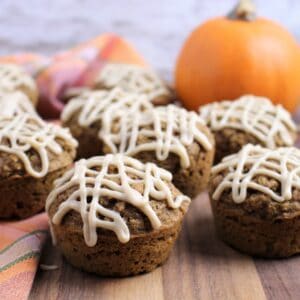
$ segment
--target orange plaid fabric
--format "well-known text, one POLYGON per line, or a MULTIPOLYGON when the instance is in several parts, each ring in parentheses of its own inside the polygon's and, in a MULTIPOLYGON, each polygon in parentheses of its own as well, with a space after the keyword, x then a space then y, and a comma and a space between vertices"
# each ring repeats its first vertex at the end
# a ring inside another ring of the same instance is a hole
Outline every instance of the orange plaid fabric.
POLYGON ((68 87, 88 86, 92 84, 96 74, 100 71, 101 67, 107 62, 117 62, 130 63, 144 65, 146 61, 122 38, 113 34, 104 34, 93 39, 74 48, 57 54, 50 58, 44 56, 26 53, 12 56, 8 56, 0 58, 0 62, 7 62, 16 63, 22 65, 30 74, 36 78, 40 93, 40 100, 37 108, 39 112, 44 118, 51 119, 58 118, 63 107, 64 103, 60 97, 68 87))

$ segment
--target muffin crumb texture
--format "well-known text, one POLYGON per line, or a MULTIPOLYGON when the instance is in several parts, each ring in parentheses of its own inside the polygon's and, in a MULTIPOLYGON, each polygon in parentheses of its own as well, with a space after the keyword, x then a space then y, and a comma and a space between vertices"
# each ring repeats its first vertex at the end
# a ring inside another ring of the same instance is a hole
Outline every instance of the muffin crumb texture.
POLYGON ((72 163, 75 156, 75 150, 77 143, 72 137, 67 129, 60 128, 59 126, 47 123, 40 119, 36 114, 19 110, 15 110, 13 105, 12 110, 6 110, 6 114, 0 116, 0 218, 25 218, 39 212, 44 208, 46 199, 52 188, 53 181, 63 173, 72 163))
POLYGON ((228 101, 216 102, 199 108, 200 116, 215 135, 216 145, 216 150, 215 163, 220 162, 222 158, 228 155, 236 153, 245 145, 249 143, 256 144, 272 149, 279 147, 293 146, 295 142, 297 134, 296 126, 289 112, 284 109, 281 105, 273 105, 270 100, 266 98, 247 95, 233 101, 228 101))
MULTIPOLYGON (((68 129, 63 129, 56 125, 45 122, 37 116, 27 113, 12 117, 0 117, 0 150, 3 157, 8 158, 14 158, 15 162, 21 161, 23 165, 19 168, 23 168, 29 176, 40 178, 46 175, 51 170, 49 162, 49 158, 51 154, 58 155, 63 153, 64 149, 63 145, 71 151, 74 155, 77 143, 72 137, 68 129)), ((0 176, 2 177, 6 177, 16 170, 12 170, 11 165, 1 163, 0 167, 3 171, 0 176)), ((12 162, 15 167, 17 165, 12 162)))
POLYGON ((300 253, 300 150, 292 147, 280 148, 273 150, 264 148, 260 146, 247 145, 237 154, 228 156, 212 169, 212 176, 210 184, 210 197, 217 231, 222 239, 234 247, 246 253, 264 257, 285 257, 300 253))

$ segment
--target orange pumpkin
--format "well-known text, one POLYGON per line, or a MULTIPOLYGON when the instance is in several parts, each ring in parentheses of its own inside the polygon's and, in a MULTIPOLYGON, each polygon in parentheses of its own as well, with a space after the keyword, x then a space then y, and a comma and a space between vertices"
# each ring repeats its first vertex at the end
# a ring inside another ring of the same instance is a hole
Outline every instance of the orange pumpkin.
POLYGON ((200 105, 210 102, 236 98, 244 94, 251 94, 268 97, 275 103, 280 103, 290 111, 294 111, 300 100, 300 49, 294 38, 283 28, 272 21, 262 18, 256 18, 251 1, 241 1, 229 16, 212 19, 195 29, 185 43, 178 58, 175 74, 175 85, 177 92, 183 103, 189 109, 197 109, 200 105))

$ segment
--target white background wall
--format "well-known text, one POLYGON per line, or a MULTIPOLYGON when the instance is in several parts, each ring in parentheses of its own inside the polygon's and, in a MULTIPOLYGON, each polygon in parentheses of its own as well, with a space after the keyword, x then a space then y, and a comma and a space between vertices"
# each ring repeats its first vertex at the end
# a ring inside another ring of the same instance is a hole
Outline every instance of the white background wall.
MULTIPOLYGON (((39 51, 43 53, 53 53, 61 49, 67 48, 79 42, 84 41, 106 31, 118 33, 130 40, 152 65, 160 71, 167 77, 171 74, 177 54, 183 41, 189 32, 198 24, 210 17, 224 14, 228 12, 236 2, 235 0, 126 0, 40 0, 0 0, 0 54, 4 54, 21 51, 39 51)), ((269 17, 282 23, 294 33, 300 41, 300 0, 256 0, 257 7, 261 15, 269 17)))

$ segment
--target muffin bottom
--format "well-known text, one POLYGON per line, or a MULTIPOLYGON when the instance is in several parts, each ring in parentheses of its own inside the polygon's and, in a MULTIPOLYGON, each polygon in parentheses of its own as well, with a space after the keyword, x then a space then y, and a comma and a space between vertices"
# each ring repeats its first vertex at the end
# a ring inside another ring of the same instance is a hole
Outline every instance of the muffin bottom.
POLYGON ((28 176, 24 177, 16 177, 5 180, 0 183, 0 218, 6 219, 11 218, 21 219, 29 217, 43 210, 44 208, 46 199, 52 188, 54 180, 63 174, 69 167, 65 167, 49 173, 44 178, 36 178, 28 176))
POLYGON ((57 245, 60 249, 67 261, 75 267, 85 271, 97 274, 101 276, 114 277, 119 277, 130 276, 149 272, 153 270, 164 263, 168 257, 181 229, 181 222, 177 222, 174 226, 147 233, 137 235, 132 234, 129 242, 123 244, 119 242, 114 233, 109 234, 104 234, 98 233, 98 237, 97 244, 92 247, 88 247, 85 242, 83 236, 82 231, 75 231, 73 226, 61 225, 52 225, 57 245))
POLYGON ((217 233, 222 240, 234 248, 244 253, 255 256, 267 258, 282 258, 291 256, 300 253, 300 216, 292 218, 284 218, 273 220, 264 220, 249 214, 239 215, 235 215, 232 213, 226 212, 226 209, 222 209, 215 200, 211 200, 211 204, 214 216, 215 225, 217 233))

